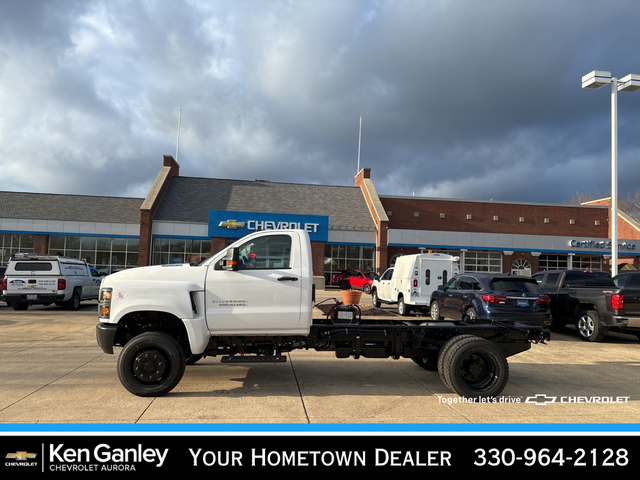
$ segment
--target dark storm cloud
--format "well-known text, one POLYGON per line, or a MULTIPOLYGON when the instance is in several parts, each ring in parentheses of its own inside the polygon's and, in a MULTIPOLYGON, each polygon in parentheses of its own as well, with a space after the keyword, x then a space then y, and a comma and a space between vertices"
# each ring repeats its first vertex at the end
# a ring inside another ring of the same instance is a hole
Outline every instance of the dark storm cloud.
MULTIPOLYGON (((3 2, 0 18, 0 169, 11 182, 0 189, 144 196, 159 170, 162 154, 176 154, 178 115, 182 108, 179 159, 181 175, 351 185, 357 168, 359 118, 363 125, 360 167, 369 167, 380 194, 564 203, 578 192, 606 196, 610 187, 610 109, 608 89, 593 91, 580 89, 581 76, 595 69, 610 70, 617 76, 640 72, 637 34, 640 6, 630 1, 601 2, 585 0, 523 2, 510 0, 304 1, 120 1, 87 1, 3 2)), ((619 95, 620 190, 635 191, 638 176, 640 95, 619 95)))

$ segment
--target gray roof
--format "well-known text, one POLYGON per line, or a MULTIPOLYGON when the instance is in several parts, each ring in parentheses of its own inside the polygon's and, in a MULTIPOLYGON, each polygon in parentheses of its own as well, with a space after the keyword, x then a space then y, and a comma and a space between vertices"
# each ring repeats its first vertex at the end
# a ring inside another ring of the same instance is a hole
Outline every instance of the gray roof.
POLYGON ((114 197, 36 193, 29 193, 0 191, 0 218, 13 218, 35 220, 71 220, 83 222, 128 223, 140 223, 140 207, 144 199, 140 198, 114 197))
POLYGON ((252 181, 182 177, 172 177, 154 216, 154 220, 162 221, 198 223, 208 223, 208 210, 219 210, 314 215, 325 215, 329 217, 329 228, 339 230, 358 230, 362 231, 375 230, 375 225, 360 187, 353 187, 282 183, 264 181, 252 181))

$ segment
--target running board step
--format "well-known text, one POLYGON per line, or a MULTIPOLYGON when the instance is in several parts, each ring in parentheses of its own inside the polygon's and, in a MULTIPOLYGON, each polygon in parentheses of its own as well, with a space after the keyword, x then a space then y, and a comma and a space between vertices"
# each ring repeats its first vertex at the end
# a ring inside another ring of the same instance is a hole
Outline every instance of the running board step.
POLYGON ((231 356, 225 356, 221 357, 221 363, 233 364, 248 363, 286 363, 286 356, 282 355, 233 355, 231 356))

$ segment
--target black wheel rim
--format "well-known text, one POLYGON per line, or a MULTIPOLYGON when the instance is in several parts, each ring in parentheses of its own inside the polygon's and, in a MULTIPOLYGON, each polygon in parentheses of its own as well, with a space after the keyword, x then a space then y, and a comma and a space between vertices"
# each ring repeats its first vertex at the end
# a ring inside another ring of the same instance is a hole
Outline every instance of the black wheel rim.
POLYGON ((161 381, 169 367, 167 359, 161 350, 148 350, 138 353, 132 362, 132 372, 135 378, 140 382, 146 384, 152 384, 161 381))
POLYGON ((475 390, 484 390, 494 385, 498 379, 497 372, 497 367, 494 361, 490 356, 480 352, 472 352, 465 357, 461 363, 459 372, 461 380, 469 387, 475 390))

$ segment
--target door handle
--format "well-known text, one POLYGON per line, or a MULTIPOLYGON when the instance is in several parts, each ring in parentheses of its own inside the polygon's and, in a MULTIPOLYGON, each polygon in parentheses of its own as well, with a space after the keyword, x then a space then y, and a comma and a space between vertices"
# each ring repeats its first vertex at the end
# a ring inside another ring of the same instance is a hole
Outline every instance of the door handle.
POLYGON ((280 277, 276 280, 281 281, 297 281, 298 279, 297 277, 289 276, 283 276, 285 277, 280 277))

